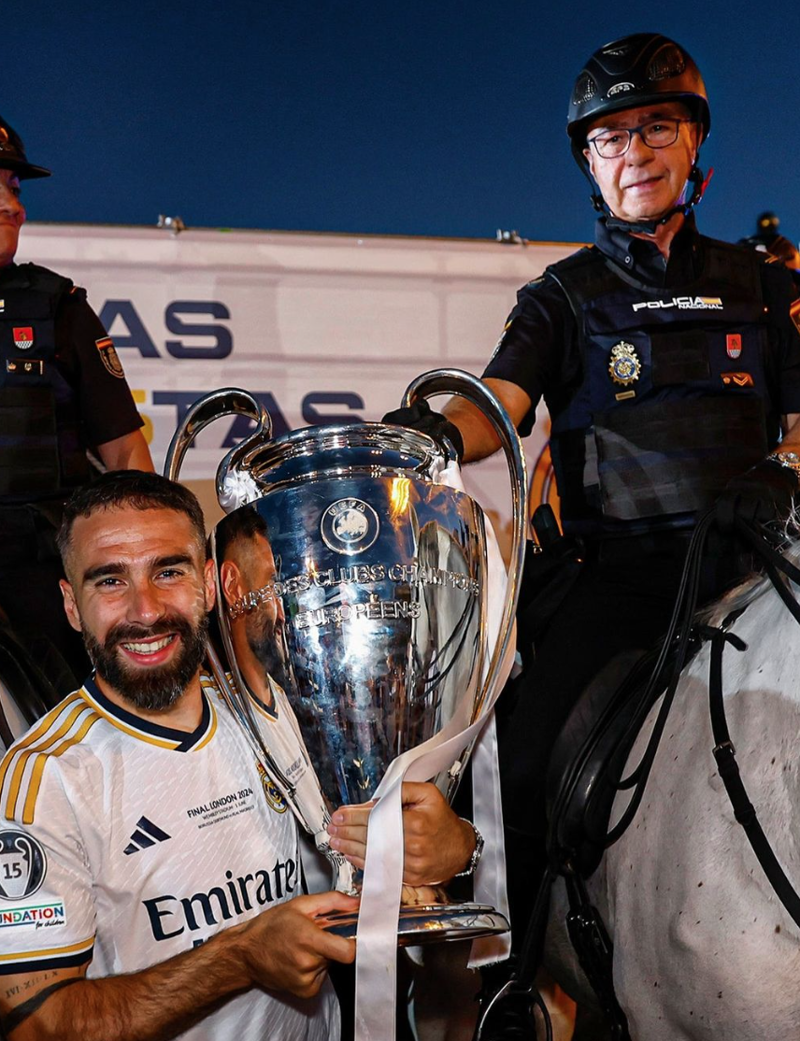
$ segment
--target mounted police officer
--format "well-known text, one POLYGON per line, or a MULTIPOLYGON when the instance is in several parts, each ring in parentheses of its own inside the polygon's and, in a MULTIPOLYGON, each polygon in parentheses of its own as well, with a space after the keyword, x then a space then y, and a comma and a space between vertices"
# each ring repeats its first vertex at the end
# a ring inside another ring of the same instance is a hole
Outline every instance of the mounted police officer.
MULTIPOLYGON (((552 266, 522 290, 484 376, 524 435, 530 432, 542 396, 552 419, 551 447, 565 537, 581 541, 582 564, 573 583, 541 627, 516 689, 501 698, 499 727, 513 933, 516 946, 524 934, 545 862, 545 775, 552 746, 576 700, 592 678, 620 651, 648 647, 665 631, 674 603, 690 535, 699 514, 717 502, 724 527, 738 514, 764 525, 781 525, 791 508, 800 470, 800 318, 789 272, 756 253, 699 235, 692 212, 705 188, 698 155, 712 124, 706 90, 698 68, 684 47, 658 34, 638 34, 610 43, 591 56, 574 84, 567 125, 573 155, 590 182, 597 211, 596 244, 552 266)), ((485 457, 498 447, 492 428, 469 404, 459 399, 449 403, 442 418, 417 407, 418 415, 389 415, 462 443, 465 462, 485 457)), ((700 598, 710 599, 741 577, 748 563, 730 541, 705 567, 700 598)))
MULTIPOLYGON (((54 539, 64 498, 92 476, 87 450, 92 451, 106 469, 153 469, 140 418, 111 339, 86 300, 86 293, 69 279, 32 263, 14 264, 20 230, 26 215, 20 196, 20 181, 50 176, 50 171, 28 161, 21 138, 6 120, 0 117, 0 446, 0 615, 10 621, 15 638, 56 687, 71 690, 90 668, 79 637, 66 623, 58 583, 62 573, 54 539), (53 644, 61 654, 50 654, 53 644), (74 676, 64 671, 64 661, 74 676)), ((3 629, 3 660, 14 651, 7 629, 3 629)))

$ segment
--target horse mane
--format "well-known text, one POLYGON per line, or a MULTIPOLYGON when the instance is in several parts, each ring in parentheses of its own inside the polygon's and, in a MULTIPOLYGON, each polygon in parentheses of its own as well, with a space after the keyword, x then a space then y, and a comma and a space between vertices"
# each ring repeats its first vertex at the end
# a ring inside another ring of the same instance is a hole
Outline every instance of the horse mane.
MULTIPOLYGON (((727 592, 718 600, 697 612, 697 620, 703 624, 717 626, 732 612, 742 611, 762 596, 772 588, 772 582, 766 574, 754 573, 737 586, 727 592)), ((800 536, 788 537, 782 552, 785 558, 794 565, 800 563, 800 536)), ((781 574, 780 581, 790 582, 781 574)))

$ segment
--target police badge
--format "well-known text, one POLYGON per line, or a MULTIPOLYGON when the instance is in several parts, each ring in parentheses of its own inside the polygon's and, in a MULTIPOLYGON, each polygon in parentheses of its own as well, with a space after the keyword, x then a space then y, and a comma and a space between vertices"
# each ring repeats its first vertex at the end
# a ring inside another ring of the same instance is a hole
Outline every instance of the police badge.
POLYGON ((621 341, 611 349, 609 361, 609 373, 613 382, 619 385, 628 386, 639 379, 641 372, 641 362, 634 346, 626 341, 621 341))

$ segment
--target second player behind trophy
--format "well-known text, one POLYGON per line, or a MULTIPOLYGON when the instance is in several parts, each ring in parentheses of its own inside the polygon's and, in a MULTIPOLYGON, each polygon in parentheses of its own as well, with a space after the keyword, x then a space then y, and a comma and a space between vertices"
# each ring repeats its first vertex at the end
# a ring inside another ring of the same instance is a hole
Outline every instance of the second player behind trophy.
MULTIPOLYGON (((213 392, 194 404, 174 436, 167 458, 167 475, 177 480, 185 451, 202 428, 223 415, 244 414, 256 421, 257 430, 223 458, 215 481, 220 505, 228 512, 214 531, 213 548, 218 580, 218 620, 233 678, 227 692, 264 769, 265 794, 279 808, 289 805, 332 866, 335 889, 358 892, 358 872, 329 846, 327 828, 333 808, 371 800, 393 761, 444 734, 457 734, 480 717, 509 644, 525 539, 525 466, 518 435, 499 402, 474 376, 454 370, 440 370, 421 377, 408 388, 404 402, 445 393, 458 393, 482 408, 499 433, 511 475, 514 522, 511 575, 494 646, 489 646, 487 547, 484 514, 471 497, 442 481, 455 456, 423 432, 376 423, 303 428, 273 440, 268 413, 249 393, 232 389, 213 392)), ((445 901, 400 908, 399 943, 410 944, 499 933, 508 929, 506 919, 491 906, 445 901)), ((453 798, 468 752, 460 752, 434 779, 445 795, 453 798)), ((329 927, 355 936, 356 917, 347 915, 329 927)))

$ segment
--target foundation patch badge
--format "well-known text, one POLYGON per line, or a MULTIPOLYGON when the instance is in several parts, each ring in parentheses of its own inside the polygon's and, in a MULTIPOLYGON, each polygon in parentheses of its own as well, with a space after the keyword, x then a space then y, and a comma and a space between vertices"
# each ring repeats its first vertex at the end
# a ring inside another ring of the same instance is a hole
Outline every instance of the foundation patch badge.
POLYGON ((111 337, 104 337, 96 341, 96 345, 99 351, 103 363, 108 372, 113 376, 120 379, 124 379, 124 372, 111 337))

